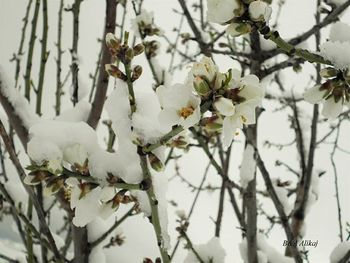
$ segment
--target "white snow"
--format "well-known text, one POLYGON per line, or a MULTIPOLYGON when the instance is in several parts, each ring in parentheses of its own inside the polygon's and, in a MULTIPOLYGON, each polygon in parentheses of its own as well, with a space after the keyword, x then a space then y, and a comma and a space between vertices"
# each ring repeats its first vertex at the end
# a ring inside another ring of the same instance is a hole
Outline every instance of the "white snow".
POLYGON ((330 40, 320 45, 321 55, 332 62, 337 69, 347 69, 350 65, 350 41, 349 32, 350 26, 346 24, 341 22, 336 22, 338 23, 333 24, 331 28, 330 35, 330 40))
POLYGON ((91 109, 91 105, 89 102, 82 100, 81 99, 73 108, 63 111, 60 115, 55 118, 55 120, 71 122, 74 122, 87 121, 91 109))
POLYGON ((1 84, 1 88, 0 92, 6 97, 7 97, 14 110, 14 111, 19 117, 22 120, 23 124, 26 128, 30 128, 33 124, 37 123, 40 119, 34 112, 31 108, 28 102, 22 94, 16 89, 14 87, 8 79, 6 74, 3 71, 1 67, 0 68, 1 84))
POLYGON ((290 203, 288 197, 288 190, 285 188, 277 185, 278 181, 279 180, 274 180, 272 181, 274 189, 277 195, 279 200, 283 206, 285 214, 288 216, 291 212, 293 208, 293 207, 290 203))
MULTIPOLYGON (((257 237, 257 241, 258 253, 259 263, 289 263, 293 263, 295 259, 288 257, 287 257, 280 253, 274 248, 268 244, 264 235, 258 232, 257 237)), ((239 246, 239 247, 242 258, 244 261, 244 263, 248 263, 247 250, 247 241, 246 239, 241 242, 239 246)))
POLYGON ((240 169, 240 182, 242 187, 245 188, 247 187, 249 182, 254 179, 256 167, 256 162, 254 156, 254 149, 252 145, 248 144, 245 149, 243 154, 243 158, 240 169))
MULTIPOLYGON (((206 244, 194 245, 194 248, 204 262, 207 263, 211 262, 218 263, 224 263, 225 261, 226 252, 225 251, 220 243, 220 239, 216 237, 211 238, 206 244)), ((184 263, 196 263, 199 261, 198 260, 194 253, 190 250, 188 253, 187 257, 185 258, 184 263)))

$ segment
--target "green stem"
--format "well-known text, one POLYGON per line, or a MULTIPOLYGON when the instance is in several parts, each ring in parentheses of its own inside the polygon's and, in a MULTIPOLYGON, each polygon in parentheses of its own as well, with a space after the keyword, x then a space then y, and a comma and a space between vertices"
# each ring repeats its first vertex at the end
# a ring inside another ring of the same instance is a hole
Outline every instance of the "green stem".
MULTIPOLYGON (((161 227, 159 218, 158 205, 158 201, 155 194, 154 189, 152 184, 151 186, 147 191, 147 195, 150 203, 151 209, 151 220, 156 234, 157 242, 163 263, 170 263, 170 259, 165 248, 164 247, 161 227)), ((145 180, 152 180, 150 171, 149 171, 147 163, 147 156, 145 155, 140 155, 140 162, 143 174, 144 181, 145 180)))
POLYGON ((36 30, 38 18, 39 14, 40 0, 36 0, 34 13, 32 21, 32 27, 29 44, 28 52, 26 69, 25 76, 25 96, 28 101, 30 100, 31 77, 31 73, 33 57, 35 41, 36 37, 36 30))
MULTIPOLYGON (((184 131, 184 128, 182 126, 178 125, 177 125, 173 127, 172 130, 159 139, 160 140, 156 143, 147 145, 142 148, 143 153, 147 153, 151 152, 159 147, 164 145, 171 139, 175 136, 184 131)), ((201 112, 202 114, 206 112, 210 107, 212 105, 212 101, 210 99, 203 104, 201 106, 201 112)))
POLYGON ((136 110, 136 103, 135 96, 133 88, 133 84, 131 78, 131 72, 130 63, 126 64, 124 64, 125 72, 127 79, 127 83, 129 94, 129 99, 131 111, 131 113, 134 113, 136 110))
POLYGON ((48 28, 48 15, 47 4, 47 0, 43 0, 43 9, 42 7, 43 15, 43 32, 41 44, 42 44, 41 53, 41 59, 39 77, 39 81, 38 85, 37 94, 36 113, 39 115, 43 114, 41 112, 42 97, 44 81, 46 65, 49 53, 47 51, 48 28))
POLYGON ((151 144, 143 147, 142 150, 143 152, 147 153, 151 152, 159 147, 164 145, 171 139, 175 136, 182 132, 184 129, 182 126, 178 125, 174 127, 173 128, 173 129, 162 137, 161 137, 157 143, 151 144))
POLYGON ((16 63, 15 80, 15 88, 17 88, 20 71, 21 58, 20 58, 23 54, 23 47, 25 38, 26 30, 28 22, 29 13, 33 0, 29 0, 27 6, 25 15, 23 19, 23 24, 21 38, 20 45, 17 54, 17 56, 15 56, 16 63))
MULTIPOLYGON (((82 175, 78 173, 76 173, 64 168, 63 173, 65 177, 69 178, 75 178, 80 180, 84 180, 87 182, 93 183, 96 184, 106 183, 106 180, 100 179, 94 177, 82 175)), ((112 185, 117 188, 128 190, 143 190, 141 184, 137 184, 119 183, 110 183, 110 185, 112 185)))
POLYGON ((277 46, 279 48, 286 52, 287 54, 291 55, 295 55, 311 63, 317 63, 329 65, 332 65, 332 63, 321 56, 317 54, 315 54, 307 50, 299 48, 296 48, 291 44, 282 39, 278 32, 279 31, 270 31, 269 27, 267 26, 259 25, 258 23, 258 29, 260 33, 264 36, 264 38, 268 39, 274 42, 277 46))
POLYGON ((56 72, 56 100, 55 111, 57 117, 60 113, 61 106, 62 86, 61 75, 62 67, 61 69, 63 51, 62 50, 62 16, 63 12, 64 0, 60 0, 60 3, 58 15, 58 22, 57 43, 57 58, 56 63, 57 67, 56 72))
MULTIPOLYGON (((27 224, 26 228, 27 242, 26 246, 27 250, 27 259, 28 263, 32 263, 35 262, 34 260, 33 243, 31 230, 32 230, 27 224)), ((32 202, 30 198, 28 198, 27 214, 27 218, 30 220, 32 220, 33 203, 32 202)))

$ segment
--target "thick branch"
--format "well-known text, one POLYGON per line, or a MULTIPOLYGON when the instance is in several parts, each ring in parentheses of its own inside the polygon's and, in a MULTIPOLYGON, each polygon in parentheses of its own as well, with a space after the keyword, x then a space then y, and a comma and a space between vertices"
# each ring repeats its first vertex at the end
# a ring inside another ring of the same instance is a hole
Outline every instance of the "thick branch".
MULTIPOLYGON (((102 111, 106 97, 106 95, 109 79, 108 73, 105 70, 105 64, 110 64, 111 56, 104 40, 102 40, 102 54, 100 62, 98 80, 94 100, 92 104, 92 108, 88 118, 87 122, 91 127, 96 128, 98 124, 102 111)), ((114 35, 116 23, 116 19, 117 1, 113 0, 106 0, 106 16, 104 30, 104 37, 108 33, 113 33, 114 35)))

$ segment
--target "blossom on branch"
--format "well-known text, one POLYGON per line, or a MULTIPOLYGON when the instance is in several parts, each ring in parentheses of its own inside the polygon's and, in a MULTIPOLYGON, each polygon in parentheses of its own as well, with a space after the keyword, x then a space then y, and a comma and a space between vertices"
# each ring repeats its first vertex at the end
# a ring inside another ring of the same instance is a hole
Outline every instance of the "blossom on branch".
POLYGON ((229 25, 226 29, 226 33, 234 37, 240 36, 251 32, 256 23, 261 22, 268 23, 272 13, 272 9, 268 3, 264 1, 260 0, 254 1, 246 0, 207 0, 208 11, 207 12, 207 17, 209 22, 217 23, 223 25, 229 25))
POLYGON ((227 148, 231 143, 237 129, 242 129, 244 125, 254 124, 256 120, 255 113, 256 106, 259 106, 264 95, 264 91, 261 86, 258 78, 254 75, 249 75, 242 78, 239 77, 239 72, 235 71, 234 72, 228 88, 225 89, 223 96, 218 97, 214 104, 214 106, 220 115, 224 116, 223 126, 224 144, 227 148))
POLYGON ((156 92, 160 103, 161 104, 162 110, 159 115, 159 121, 165 125, 175 125, 177 124, 183 126, 184 128, 188 128, 193 126, 199 122, 201 114, 200 111, 200 98, 199 98, 193 94, 191 88, 186 85, 182 84, 176 84, 170 87, 160 86, 158 87, 156 92))

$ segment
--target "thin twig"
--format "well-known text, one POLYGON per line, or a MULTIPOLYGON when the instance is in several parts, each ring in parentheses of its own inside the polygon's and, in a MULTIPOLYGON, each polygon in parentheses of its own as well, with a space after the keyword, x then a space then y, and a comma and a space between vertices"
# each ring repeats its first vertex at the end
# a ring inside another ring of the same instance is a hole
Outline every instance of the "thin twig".
POLYGON ((36 0, 34 13, 32 21, 32 26, 30 38, 28 49, 27 63, 26 68, 25 77, 24 75, 25 81, 25 96, 29 102, 30 99, 31 81, 31 75, 33 56, 35 43, 36 35, 36 31, 37 23, 39 15, 40 0, 36 0))

